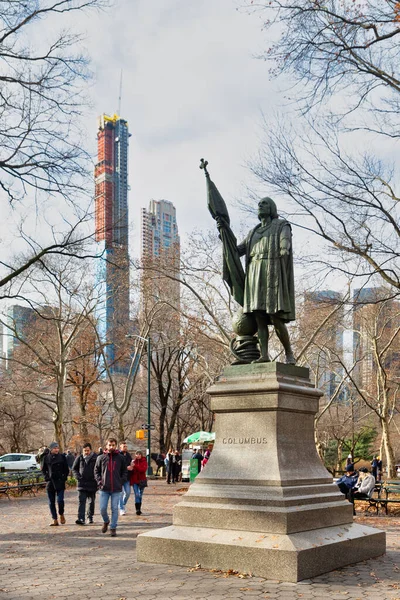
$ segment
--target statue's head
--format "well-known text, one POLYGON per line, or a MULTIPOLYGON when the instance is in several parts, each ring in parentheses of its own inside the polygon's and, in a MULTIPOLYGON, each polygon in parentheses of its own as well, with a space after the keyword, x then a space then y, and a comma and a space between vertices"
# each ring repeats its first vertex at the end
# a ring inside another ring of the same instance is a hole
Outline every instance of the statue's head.
POLYGON ((258 217, 260 221, 264 217, 271 217, 272 220, 278 217, 277 207, 274 201, 269 197, 265 197, 260 200, 258 204, 258 217))

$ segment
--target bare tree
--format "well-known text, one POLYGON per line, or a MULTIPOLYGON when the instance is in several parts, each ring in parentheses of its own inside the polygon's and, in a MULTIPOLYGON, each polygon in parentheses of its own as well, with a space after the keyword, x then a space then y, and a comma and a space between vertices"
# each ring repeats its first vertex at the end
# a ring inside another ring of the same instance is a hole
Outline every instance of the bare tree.
POLYGON ((267 138, 258 158, 252 165, 253 171, 274 193, 293 200, 297 209, 291 212, 293 222, 316 233, 330 251, 329 258, 316 261, 324 268, 334 268, 347 274, 372 276, 377 275, 398 290, 400 286, 399 271, 399 196, 396 190, 396 173, 388 156, 391 139, 395 143, 400 133, 398 117, 400 87, 398 37, 400 33, 398 3, 393 0, 374 0, 364 3, 345 1, 310 2, 306 0, 273 0, 269 2, 248 2, 253 8, 266 13, 265 26, 274 41, 262 57, 272 62, 272 76, 283 75, 292 82, 286 114, 277 124, 266 125, 267 138), (296 110, 292 115, 288 106, 296 110))
POLYGON ((48 255, 61 254, 85 256, 81 243, 89 237, 82 224, 87 220, 91 195, 90 186, 91 161, 82 139, 80 118, 87 103, 86 85, 90 76, 89 61, 82 49, 82 38, 74 26, 69 30, 74 18, 88 11, 105 7, 109 0, 0 0, 0 202, 13 213, 13 221, 18 221, 17 229, 12 231, 14 245, 20 249, 18 255, 8 256, 4 244, 0 266, 0 285, 2 298, 10 295, 7 285, 22 274, 28 275, 32 266, 48 255), (40 234, 32 233, 32 217, 27 224, 24 216, 35 214, 40 234), (53 212, 62 213, 57 222, 53 212), (50 219, 49 205, 53 208, 50 219))
POLYGON ((50 419, 47 419, 46 411, 39 406, 34 406, 28 402, 19 392, 18 382, 13 381, 13 378, 3 373, 0 386, 0 451, 5 452, 25 452, 39 447, 44 442, 43 430, 41 427, 44 423, 50 427, 50 419))
MULTIPOLYGON (((63 428, 65 415, 67 380, 68 371, 73 361, 77 361, 80 357, 73 352, 76 341, 83 329, 89 328, 97 302, 96 290, 85 285, 86 274, 81 272, 80 279, 76 273, 76 262, 72 259, 66 259, 63 264, 59 259, 53 265, 49 258, 46 263, 42 262, 40 268, 36 268, 30 279, 33 300, 29 301, 32 317, 21 330, 18 323, 5 319, 1 321, 8 333, 17 343, 11 357, 8 358, 9 368, 13 370, 18 368, 21 385, 19 392, 29 401, 41 403, 51 411, 56 441, 63 447, 65 442, 63 428)), ((87 354, 92 353, 92 348, 88 348, 87 354)))
POLYGON ((141 321, 146 322, 149 309, 158 305, 161 309, 153 319, 149 330, 152 340, 152 354, 151 358, 153 411, 155 420, 158 424, 157 431, 160 451, 164 452, 173 443, 179 444, 185 435, 191 432, 189 427, 199 427, 212 421, 205 391, 228 361, 231 326, 229 322, 235 307, 221 276, 221 249, 217 234, 196 232, 192 235, 187 248, 181 253, 179 270, 169 268, 161 261, 149 261, 136 265, 142 273, 141 302, 141 321), (180 295, 176 292, 180 285, 180 295))
POLYGON ((362 340, 362 344, 355 357, 356 368, 350 370, 344 365, 349 380, 360 398, 365 404, 368 410, 375 414, 379 422, 382 436, 382 445, 385 455, 388 474, 392 478, 396 476, 396 466, 392 425, 393 420, 399 408, 400 380, 398 376, 400 349, 400 303, 391 299, 360 307, 362 311, 359 316, 360 328, 355 332, 362 340))
POLYGON ((397 131, 390 130, 390 115, 396 118, 397 94, 400 90, 400 82, 397 75, 398 65, 399 6, 396 0, 372 0, 362 3, 357 3, 347 0, 340 2, 333 0, 310 2, 306 0, 271 0, 246 2, 255 10, 266 14, 264 21, 265 29, 271 33, 270 39, 274 40, 262 56, 265 60, 273 62, 274 74, 286 73, 303 85, 302 89, 296 86, 295 91, 305 111, 319 104, 328 102, 334 93, 345 92, 348 104, 342 107, 344 111, 375 108, 382 119, 381 124, 387 127, 387 134, 391 136, 397 131))
POLYGON ((0 77, 0 186, 12 201, 22 197, 30 190, 67 195, 71 202, 71 193, 79 190, 88 173, 82 170, 82 159, 87 159, 79 134, 78 118, 85 103, 85 96, 81 83, 86 81, 89 75, 87 58, 79 51, 81 36, 65 29, 65 22, 68 15, 104 5, 104 0, 0 0, 0 59, 2 66, 0 77), (47 35, 51 29, 51 39, 47 41, 42 34, 45 23, 47 35))

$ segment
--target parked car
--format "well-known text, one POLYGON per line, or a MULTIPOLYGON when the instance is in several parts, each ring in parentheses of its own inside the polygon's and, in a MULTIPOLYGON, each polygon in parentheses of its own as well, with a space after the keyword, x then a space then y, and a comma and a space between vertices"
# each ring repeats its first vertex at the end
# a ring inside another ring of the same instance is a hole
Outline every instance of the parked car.
POLYGON ((11 454, 6 454, 0 457, 0 469, 10 471, 39 469, 40 468, 36 460, 35 455, 29 454, 13 453, 9 453, 11 454))

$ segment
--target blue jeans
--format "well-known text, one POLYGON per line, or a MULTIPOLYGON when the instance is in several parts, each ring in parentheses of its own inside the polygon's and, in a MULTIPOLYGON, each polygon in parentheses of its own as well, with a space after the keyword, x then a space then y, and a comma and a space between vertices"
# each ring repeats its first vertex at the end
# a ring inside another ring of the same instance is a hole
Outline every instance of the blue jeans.
POLYGON ((56 504, 56 496, 57 498, 58 508, 60 516, 64 514, 64 489, 57 491, 56 490, 51 480, 47 485, 47 492, 49 503, 50 511, 53 519, 55 520, 59 517, 57 515, 56 504))
POLYGON ((120 510, 125 509, 125 507, 130 496, 131 492, 130 484, 127 480, 123 485, 123 487, 120 495, 119 506, 120 510))
POLYGON ((121 492, 107 492, 100 489, 99 498, 99 506, 101 515, 105 524, 110 522, 109 516, 107 511, 108 505, 109 500, 111 499, 111 518, 110 529, 116 529, 118 520, 118 508, 119 500, 121 492))
POLYGON ((142 487, 141 489, 137 483, 133 484, 133 488, 135 497, 135 503, 141 503, 142 501, 143 491, 144 491, 142 487))

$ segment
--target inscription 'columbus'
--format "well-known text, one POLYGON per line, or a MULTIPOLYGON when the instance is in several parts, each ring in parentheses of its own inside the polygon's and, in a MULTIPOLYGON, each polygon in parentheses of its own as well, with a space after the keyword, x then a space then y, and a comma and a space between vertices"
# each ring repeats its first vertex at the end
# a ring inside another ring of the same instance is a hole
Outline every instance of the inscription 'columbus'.
POLYGON ((267 438, 265 437, 255 437, 235 438, 230 437, 226 438, 223 438, 222 441, 223 444, 267 444, 268 442, 267 438))

